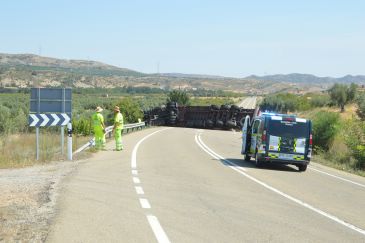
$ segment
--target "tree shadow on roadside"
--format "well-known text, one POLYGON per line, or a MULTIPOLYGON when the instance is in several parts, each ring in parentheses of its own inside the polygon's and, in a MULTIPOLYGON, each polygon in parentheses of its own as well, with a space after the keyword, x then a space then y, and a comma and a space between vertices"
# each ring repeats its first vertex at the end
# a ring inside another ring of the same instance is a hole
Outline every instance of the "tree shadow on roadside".
POLYGON ((288 165, 281 164, 263 163, 260 168, 256 167, 254 160, 252 160, 249 162, 248 162, 243 159, 231 158, 227 158, 224 160, 220 158, 220 162, 227 166, 230 166, 230 164, 225 161, 226 160, 234 164, 236 166, 244 168, 248 168, 260 170, 266 170, 279 171, 294 172, 298 172, 298 170, 288 165))

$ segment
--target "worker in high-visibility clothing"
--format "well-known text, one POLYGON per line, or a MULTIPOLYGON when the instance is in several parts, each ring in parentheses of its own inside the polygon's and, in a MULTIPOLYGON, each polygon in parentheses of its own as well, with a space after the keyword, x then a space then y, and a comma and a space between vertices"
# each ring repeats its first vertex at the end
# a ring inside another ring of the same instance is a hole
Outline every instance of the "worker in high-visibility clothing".
POLYGON ((123 117, 123 116, 120 111, 120 107, 116 106, 114 108, 114 124, 113 131, 115 139, 116 145, 116 151, 120 151, 123 149, 122 138, 122 132, 124 124, 123 117))
POLYGON ((101 149, 104 150, 105 148, 106 139, 105 138, 105 129, 104 118, 102 114, 100 113, 104 110, 102 108, 98 106, 95 111, 95 112, 92 116, 92 121, 95 138, 95 145, 96 149, 101 150, 101 149))

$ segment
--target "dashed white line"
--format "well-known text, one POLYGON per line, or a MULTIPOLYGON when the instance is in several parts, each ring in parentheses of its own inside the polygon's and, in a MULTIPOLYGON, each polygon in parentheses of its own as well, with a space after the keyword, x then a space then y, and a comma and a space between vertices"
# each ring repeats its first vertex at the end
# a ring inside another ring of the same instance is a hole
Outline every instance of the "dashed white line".
POLYGON ((343 181, 348 182, 361 187, 365 188, 365 185, 360 183, 355 182, 341 177, 339 176, 334 175, 320 170, 316 169, 311 166, 308 168, 319 173, 321 173, 335 178, 343 181))
MULTIPOLYGON (((146 215, 147 219, 154 234, 156 238, 159 243, 170 243, 170 242, 166 234, 163 229, 158 220, 156 216, 150 215, 146 215)), ((143 141, 153 135, 157 133, 172 128, 165 128, 167 129, 162 129, 152 133, 146 136, 139 141, 135 146, 132 152, 131 163, 132 173, 133 177, 133 181, 136 185, 140 183, 140 179, 136 176, 138 175, 137 164, 137 154, 138 148, 143 141)), ((151 207, 150 203, 149 202, 146 198, 139 198, 139 201, 143 209, 150 209, 151 207)), ((142 187, 140 186, 135 186, 136 193, 139 195, 143 195, 144 191, 142 187)))
POLYGON ((138 186, 136 186, 135 189, 137 194, 142 195, 144 194, 144 191, 142 187, 138 186))
POLYGON ((139 200, 142 208, 146 209, 150 209, 151 207, 151 206, 148 200, 144 198, 140 198, 139 200))
MULTIPOLYGON (((235 163, 228 160, 223 160, 227 163, 231 165, 230 168, 251 180, 276 193, 302 206, 315 212, 336 222, 363 235, 365 235, 365 230, 344 221, 335 216, 318 209, 313 206, 306 203, 283 192, 257 179, 243 171, 242 168, 237 168, 235 163)), ((194 140, 198 143, 200 143, 199 147, 203 147, 206 149, 202 149, 207 152, 211 155, 213 154, 218 155, 213 151, 202 141, 199 133, 199 135, 195 135, 196 139, 194 140)), ((216 156, 212 156, 212 157, 217 158, 216 156)))
POLYGON ((170 241, 167 236, 160 224, 157 218, 158 217, 156 217, 152 215, 147 215, 147 218, 150 225, 155 235, 155 236, 159 243, 170 243, 170 241))
POLYGON ((137 177, 133 177, 133 182, 136 184, 140 184, 141 182, 139 178, 137 177))

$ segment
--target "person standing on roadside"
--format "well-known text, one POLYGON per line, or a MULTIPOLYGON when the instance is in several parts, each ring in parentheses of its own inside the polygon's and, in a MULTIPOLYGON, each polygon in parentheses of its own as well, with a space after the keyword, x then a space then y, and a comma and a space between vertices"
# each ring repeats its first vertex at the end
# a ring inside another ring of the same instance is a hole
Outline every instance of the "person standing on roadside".
POLYGON ((120 151, 123 149, 122 140, 122 132, 124 124, 123 117, 123 116, 120 111, 120 107, 116 106, 114 108, 114 124, 113 131, 115 139, 116 145, 116 151, 120 151))
POLYGON ((105 148, 106 139, 105 138, 105 129, 104 118, 102 114, 100 113, 104 110, 102 108, 98 106, 95 110, 95 112, 92 116, 92 122, 95 138, 95 145, 96 149, 100 150, 104 150, 105 148))

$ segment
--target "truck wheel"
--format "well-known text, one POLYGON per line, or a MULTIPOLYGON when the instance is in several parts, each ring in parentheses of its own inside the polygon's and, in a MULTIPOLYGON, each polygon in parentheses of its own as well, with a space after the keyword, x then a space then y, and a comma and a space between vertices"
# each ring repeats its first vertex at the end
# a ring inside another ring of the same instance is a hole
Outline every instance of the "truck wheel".
POLYGON ((227 111, 230 110, 230 106, 228 105, 221 105, 220 109, 223 110, 227 111))
POLYGON ((236 122, 231 120, 226 122, 226 126, 229 128, 233 128, 236 127, 236 122))
POLYGON ((216 127, 221 128, 222 128, 224 124, 223 121, 219 120, 216 122, 216 127))
POLYGON ((251 160, 251 156, 250 156, 247 154, 244 155, 244 160, 248 162, 251 160))
POLYGON ((214 124, 212 120, 206 120, 205 124, 207 128, 212 128, 214 124))
POLYGON ((258 168, 262 167, 262 163, 258 158, 257 152, 255 155, 255 164, 257 168, 258 168))
POLYGON ((239 111, 239 107, 236 105, 232 105, 230 109, 232 110, 230 111, 239 111))
POLYGON ((302 172, 306 171, 307 167, 307 164, 302 164, 297 166, 299 167, 298 168, 300 172, 302 172))

